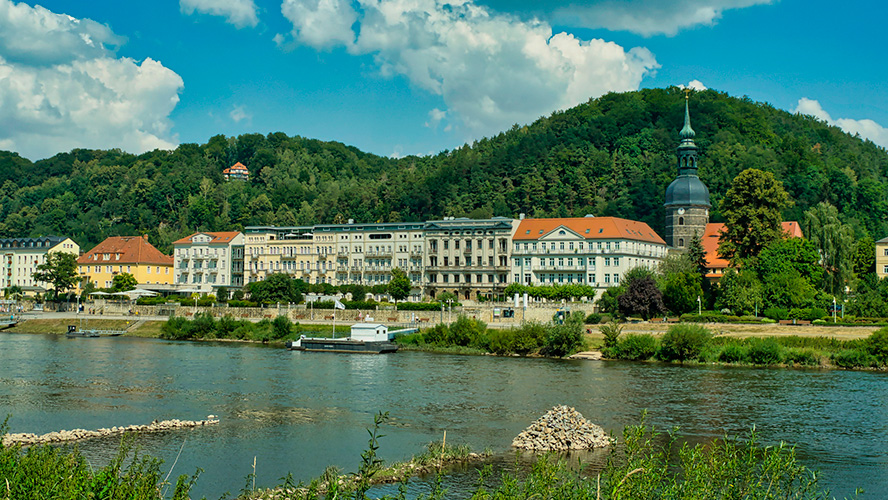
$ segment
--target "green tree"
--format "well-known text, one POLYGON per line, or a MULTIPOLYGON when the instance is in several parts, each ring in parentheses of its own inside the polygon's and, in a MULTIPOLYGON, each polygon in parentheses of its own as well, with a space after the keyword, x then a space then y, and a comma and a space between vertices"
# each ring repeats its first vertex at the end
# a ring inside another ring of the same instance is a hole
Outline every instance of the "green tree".
POLYGON ((716 305, 717 309, 728 309, 738 315, 747 315, 753 313, 762 303, 762 286, 754 271, 746 269, 737 270, 729 267, 718 282, 716 305))
POLYGON ((22 288, 18 285, 12 285, 4 289, 4 297, 14 300, 20 300, 23 292, 22 288))
POLYGON ((624 315, 639 315, 645 320, 662 313, 665 309, 663 302, 662 292, 658 288, 651 272, 638 266, 625 274, 625 292, 618 297, 619 311, 624 315))
POLYGON ((838 210, 834 206, 826 202, 822 202, 805 212, 805 234, 808 240, 813 243, 819 254, 819 261, 823 271, 823 288, 829 293, 835 295, 843 295, 845 287, 850 284, 855 258, 855 242, 852 228, 840 221, 838 210))
POLYGON ((136 278, 130 273, 119 273, 112 278, 112 292, 116 292, 127 291, 135 289, 138 282, 136 278))
POLYGON ((45 262, 37 266, 33 276, 34 281, 39 282, 44 282, 52 285, 53 289, 53 296, 58 297, 58 295, 70 289, 74 288, 80 279, 77 270, 76 255, 65 252, 53 252, 47 254, 45 262))
POLYGON ((297 303, 302 301, 302 296, 298 291, 295 281, 289 275, 282 273, 275 273, 267 276, 264 280, 251 283, 248 286, 251 300, 260 303, 288 303, 292 302, 297 303))
POLYGON ((695 233, 694 237, 690 241, 686 252, 687 258, 696 269, 696 271, 703 279, 708 271, 708 264, 706 260, 706 252, 702 244, 702 235, 695 233))
POLYGON ((735 265, 746 259, 757 257, 761 250, 771 242, 783 237, 782 220, 782 210, 793 205, 781 182, 776 179, 773 173, 755 169, 746 169, 735 178, 720 204, 719 209, 725 220, 725 229, 719 243, 719 254, 735 265))
POLYGON ((405 299, 409 294, 412 286, 409 278, 405 272, 399 268, 394 268, 391 274, 391 278, 388 284, 388 293, 396 302, 405 299))
POLYGON ((875 274, 875 243, 872 237, 865 237, 857 241, 854 257, 853 272, 859 277, 866 274, 875 274))
POLYGON ((665 308, 679 315, 698 310, 698 305, 697 300, 703 298, 703 292, 701 284, 702 280, 701 276, 697 272, 689 273, 675 273, 667 275, 664 279, 663 296, 663 301, 665 308))

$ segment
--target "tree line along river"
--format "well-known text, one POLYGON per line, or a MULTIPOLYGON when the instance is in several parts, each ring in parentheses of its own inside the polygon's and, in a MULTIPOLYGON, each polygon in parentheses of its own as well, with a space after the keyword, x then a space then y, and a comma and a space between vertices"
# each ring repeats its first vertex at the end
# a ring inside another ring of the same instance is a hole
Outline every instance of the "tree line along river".
MULTIPOLYGON (((754 425, 762 443, 793 442, 804 465, 821 471, 822 482, 839 499, 861 486, 868 498, 888 498, 888 372, 717 367, 450 355, 410 352, 382 356, 295 352, 253 344, 173 341, 133 338, 69 339, 61 336, 0 334, 0 410, 12 416, 8 431, 43 433, 63 429, 93 429, 171 419, 200 419, 212 414, 222 418, 219 426, 142 436, 142 451, 165 459, 167 470, 179 456, 172 477, 204 468, 193 495, 211 498, 241 491, 256 459, 256 485, 272 486, 289 472, 299 481, 320 475, 328 464, 355 471, 375 412, 390 412, 379 452, 387 460, 404 460, 447 432, 447 441, 507 455, 512 438, 551 407, 563 403, 577 408, 585 417, 612 432, 637 423, 647 409, 647 422, 665 430, 678 425, 680 438, 695 443, 730 435, 745 435, 754 425)), ((83 442, 79 445, 90 460, 100 462, 114 455, 118 438, 83 442)))

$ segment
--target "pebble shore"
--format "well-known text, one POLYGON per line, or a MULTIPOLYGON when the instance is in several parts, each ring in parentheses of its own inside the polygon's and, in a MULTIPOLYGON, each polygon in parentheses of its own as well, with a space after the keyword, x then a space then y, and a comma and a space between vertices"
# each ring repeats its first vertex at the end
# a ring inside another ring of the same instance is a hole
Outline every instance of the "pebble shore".
POLYGON ((176 419, 161 421, 155 421, 146 425, 133 425, 122 427, 103 428, 96 430, 75 429, 71 430, 63 430, 40 435, 29 433, 5 434, 2 440, 4 446, 9 446, 14 444, 29 445, 56 443, 114 436, 129 433, 137 433, 156 432, 213 425, 219 422, 213 415, 204 420, 193 421, 176 419))
POLYGON ((582 414, 575 409, 564 405, 554 407, 518 435, 512 442, 512 446, 516 448, 537 451, 587 450, 597 448, 603 448, 610 445, 610 439, 603 428, 585 419, 582 414))

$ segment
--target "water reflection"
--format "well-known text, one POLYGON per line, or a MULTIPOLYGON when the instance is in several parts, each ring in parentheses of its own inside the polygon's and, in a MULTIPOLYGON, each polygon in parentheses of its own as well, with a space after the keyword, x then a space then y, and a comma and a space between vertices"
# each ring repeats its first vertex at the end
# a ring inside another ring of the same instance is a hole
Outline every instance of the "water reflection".
MULTIPOLYGON (((171 463, 185 443, 174 474, 193 472, 198 465, 206 470, 195 493, 217 499, 223 491, 239 492, 256 456, 259 484, 274 484, 289 471, 299 480, 317 476, 329 463, 354 471, 367 440, 366 428, 377 411, 391 412, 380 452, 388 460, 405 459, 448 431, 448 440, 497 451, 504 467, 514 459, 507 453, 512 438, 550 407, 567 403, 610 431, 637 422, 646 408, 648 422, 664 430, 677 426, 682 439, 701 443, 727 434, 744 435, 754 424, 763 442, 798 442, 798 451, 805 463, 820 470, 838 498, 862 485, 871 498, 888 497, 888 410, 888 373, 693 367, 618 363, 435 355, 406 352, 383 356, 296 352, 238 343, 176 343, 147 339, 68 339, 54 336, 1 334, 0 339, 0 406, 12 415, 11 432, 41 432, 79 427, 92 429, 172 418, 198 419, 214 413, 223 419, 217 427, 144 436, 142 446, 171 463)), ((117 440, 87 442, 81 446, 94 461, 112 456, 117 440)), ((477 475, 470 472, 456 480, 470 484, 477 475)))

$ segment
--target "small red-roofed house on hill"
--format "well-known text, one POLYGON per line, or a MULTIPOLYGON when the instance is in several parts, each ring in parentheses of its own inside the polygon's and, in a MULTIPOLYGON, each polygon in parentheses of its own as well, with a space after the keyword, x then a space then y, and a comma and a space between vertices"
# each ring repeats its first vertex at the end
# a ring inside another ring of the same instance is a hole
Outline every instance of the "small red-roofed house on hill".
MULTIPOLYGON (((707 272, 706 277, 713 281, 717 281, 730 266, 729 262, 725 259, 719 256, 718 249, 721 234, 725 227, 724 223, 708 223, 701 241, 705 254, 705 259, 707 263, 707 272)), ((799 238, 803 238, 804 236, 799 223, 795 221, 786 221, 782 223, 783 231, 787 237, 799 238)))
POLYGON ((230 167, 223 170, 223 177, 227 180, 241 180, 245 181, 249 180, 250 172, 242 163, 238 162, 230 167))

